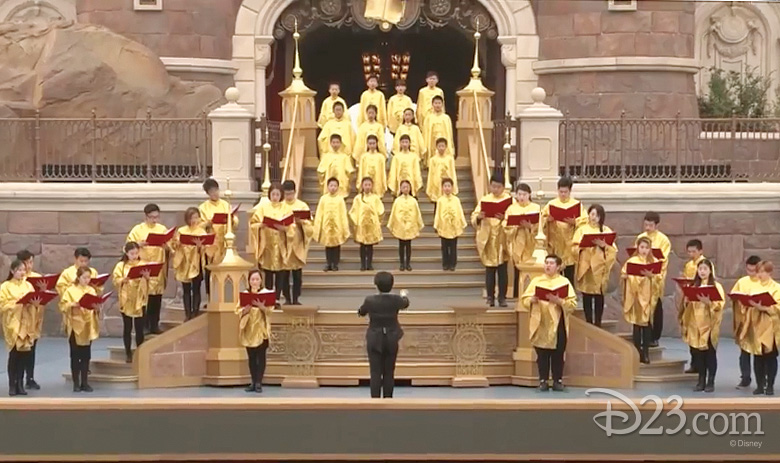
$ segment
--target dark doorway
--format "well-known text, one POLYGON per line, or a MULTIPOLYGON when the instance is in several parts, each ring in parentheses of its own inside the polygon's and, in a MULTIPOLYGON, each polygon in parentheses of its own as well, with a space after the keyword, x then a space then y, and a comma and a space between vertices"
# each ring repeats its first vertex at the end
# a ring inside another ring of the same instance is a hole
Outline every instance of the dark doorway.
MULTIPOLYGON (((457 113, 457 101, 456 92, 468 83, 473 62, 474 46, 473 37, 454 27, 431 29, 418 26, 406 31, 400 31, 395 28, 388 32, 350 28, 334 28, 323 26, 315 26, 305 32, 301 40, 301 60, 306 85, 317 92, 317 108, 328 93, 328 84, 332 81, 341 82, 342 94, 350 106, 359 102, 360 95, 366 89, 362 61, 362 53, 377 53, 382 59, 382 67, 388 66, 391 53, 410 53, 411 59, 406 93, 416 102, 418 90, 425 85, 425 76, 430 69, 440 74, 440 86, 445 92, 446 110, 455 121, 457 113)), ((500 47, 496 41, 482 38, 480 49, 483 84, 497 93, 494 99, 494 117, 500 117, 504 112, 505 70, 500 61, 500 47)), ((280 75, 284 76, 284 87, 290 83, 293 64, 293 50, 292 39, 288 36, 283 43, 278 43, 280 57, 275 78, 277 85, 280 75)), ((396 92, 388 74, 383 74, 382 89, 388 99, 396 92)), ((268 94, 268 104, 275 107, 281 104, 277 93, 268 94)), ((269 114, 276 113, 269 108, 269 114)))

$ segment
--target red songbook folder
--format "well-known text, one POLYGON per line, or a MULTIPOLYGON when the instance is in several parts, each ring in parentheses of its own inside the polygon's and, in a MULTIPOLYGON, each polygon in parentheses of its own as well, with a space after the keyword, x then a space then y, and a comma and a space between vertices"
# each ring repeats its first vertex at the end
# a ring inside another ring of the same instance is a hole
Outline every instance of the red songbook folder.
MULTIPOLYGON (((665 257, 661 249, 657 248, 652 248, 651 253, 656 259, 665 260, 665 257)), ((630 248, 626 248, 626 252, 630 258, 631 257, 634 256, 638 248, 634 247, 628 247, 630 248)))
POLYGON ((562 208, 552 205, 549 206, 549 213, 556 221, 560 222, 564 222, 569 219, 573 219, 575 220, 580 217, 581 213, 581 204, 580 203, 568 208, 562 208))
POLYGON ((526 214, 518 215, 512 215, 508 216, 507 221, 507 226, 520 226, 524 224, 522 223, 527 223, 531 225, 538 225, 540 220, 540 213, 535 213, 526 214))
POLYGON ((128 271, 127 279, 135 279, 142 278, 144 273, 148 271, 150 277, 157 277, 160 273, 162 269, 163 265, 162 263, 147 263, 149 264, 144 264, 133 267, 128 271))
POLYGON ((687 286, 683 288, 684 297, 689 301, 698 302, 700 296, 709 298, 710 301, 714 302, 723 301, 722 297, 715 286, 687 286))
POLYGON ((171 228, 162 234, 156 233, 149 233, 145 241, 147 246, 162 246, 166 244, 173 239, 175 232, 175 228, 171 228))
POLYGON ((695 280, 682 277, 678 277, 680 278, 673 278, 673 280, 677 283, 679 287, 683 289, 693 284, 691 283, 695 280))
POLYGON ((110 292, 100 296, 89 294, 84 294, 80 299, 78 303, 83 308, 89 310, 96 310, 98 306, 100 306, 106 302, 111 296, 114 292, 110 292))
POLYGON ((36 290, 41 291, 45 291, 54 290, 56 286, 56 282, 58 281, 60 274, 48 274, 43 276, 35 277, 27 277, 27 281, 31 283, 36 290))
POLYGON ((275 306, 276 302, 276 296, 274 291, 269 291, 265 292, 258 293, 242 292, 240 294, 240 306, 242 307, 253 306, 255 302, 259 302, 261 304, 266 307, 271 307, 275 306))
POLYGON ((215 240, 215 234, 198 235, 185 235, 183 234, 179 236, 179 242, 183 245, 197 246, 199 244, 203 246, 209 246, 214 244, 215 240))
POLYGON ((751 307, 751 301, 757 303, 762 306, 766 307, 770 307, 776 305, 777 301, 767 292, 757 294, 749 295, 741 293, 730 293, 729 296, 733 301, 739 302, 747 307, 751 307))
POLYGON ((295 219, 300 220, 312 220, 312 216, 311 211, 307 210, 299 210, 297 211, 293 211, 293 215, 295 219))
POLYGON ((280 220, 273 219, 267 216, 263 218, 263 225, 271 228, 275 228, 278 226, 291 226, 294 222, 294 215, 290 215, 280 220))
POLYGON ((652 274, 657 275, 661 273, 662 269, 662 262, 658 261, 649 264, 633 263, 628 263, 626 271, 628 275, 637 276, 645 276, 642 274, 646 271, 650 271, 652 274))
POLYGON ((616 239, 616 233, 611 233, 584 234, 580 242, 579 247, 582 248, 588 248, 596 246, 595 241, 600 239, 606 242, 607 246, 612 246, 616 239))
POLYGON ((104 274, 100 274, 90 280, 90 286, 97 287, 101 287, 105 285, 108 280, 110 276, 110 274, 106 273, 104 274))
POLYGON ((565 299, 568 295, 568 284, 555 289, 551 290, 537 286, 535 289, 535 297, 542 301, 548 301, 548 296, 555 295, 563 299, 565 299))
POLYGON ((58 296, 58 293, 51 291, 34 291, 28 293, 16 302, 19 304, 25 305, 29 304, 33 304, 41 306, 45 306, 50 302, 56 297, 58 296))
MULTIPOLYGON (((224 213, 215 213, 212 218, 212 224, 217 225, 227 225, 227 220, 228 214, 224 213)), ((231 216, 235 214, 240 208, 241 204, 240 203, 234 207, 231 211, 231 216)))
POLYGON ((511 197, 499 202, 482 201, 480 205, 481 211, 485 214, 485 218, 494 218, 499 215, 503 215, 506 211, 512 204, 512 199, 511 197))

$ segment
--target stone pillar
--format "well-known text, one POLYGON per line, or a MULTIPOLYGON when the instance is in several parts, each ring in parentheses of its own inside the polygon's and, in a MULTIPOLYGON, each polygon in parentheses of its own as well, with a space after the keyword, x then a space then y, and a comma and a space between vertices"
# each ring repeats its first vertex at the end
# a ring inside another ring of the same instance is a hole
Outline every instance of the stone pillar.
POLYGON ((271 45, 274 41, 273 37, 259 36, 255 38, 255 57, 254 61, 255 85, 255 115, 259 117, 267 113, 266 107, 267 101, 266 88, 265 84, 266 80, 266 70, 271 61, 271 45))
POLYGON ((521 123, 519 148, 520 146, 520 169, 519 176, 520 180, 538 189, 545 191, 554 191, 557 187, 557 182, 559 175, 559 128, 563 116, 561 112, 545 104, 546 92, 541 88, 535 88, 531 94, 534 104, 521 112, 518 117, 521 123))
POLYGON ((498 41, 501 45, 501 59, 506 71, 505 100, 505 111, 515 116, 517 103, 516 91, 517 87, 517 56, 515 43, 517 39, 513 37, 499 37, 498 41))
POLYGON ((212 142, 212 156, 213 160, 212 173, 213 177, 222 184, 226 184, 228 177, 234 190, 238 192, 250 192, 256 189, 254 177, 254 156, 253 135, 255 118, 252 113, 238 104, 240 93, 236 88, 231 87, 224 93, 228 103, 214 110, 208 115, 212 128, 211 138, 212 142))

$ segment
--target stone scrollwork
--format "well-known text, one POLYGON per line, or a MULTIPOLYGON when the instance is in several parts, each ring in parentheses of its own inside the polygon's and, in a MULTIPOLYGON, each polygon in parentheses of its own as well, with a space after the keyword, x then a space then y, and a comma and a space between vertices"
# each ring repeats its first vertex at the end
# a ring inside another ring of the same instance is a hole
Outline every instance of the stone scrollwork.
MULTIPOLYGON (((479 24, 479 29, 488 39, 495 39, 498 35, 497 25, 487 10, 476 0, 405 0, 404 15, 396 27, 403 31, 414 27, 427 28, 440 28, 449 25, 455 26, 470 36, 479 24)), ((301 34, 318 24, 334 28, 354 28, 370 30, 378 26, 377 21, 365 17, 366 0, 298 0, 284 11, 274 29, 274 37, 280 40, 294 30, 296 21, 301 34)))
POLYGON ((456 376, 481 376, 483 371, 483 365, 487 348, 487 343, 483 329, 483 325, 478 322, 476 317, 458 317, 456 330, 452 340, 452 348, 456 361, 456 376))
POLYGON ((317 354, 319 343, 316 332, 312 325, 311 317, 294 317, 290 322, 289 328, 286 333, 286 338, 284 344, 287 360, 293 367, 294 372, 296 376, 312 376, 314 373, 314 365, 317 354))

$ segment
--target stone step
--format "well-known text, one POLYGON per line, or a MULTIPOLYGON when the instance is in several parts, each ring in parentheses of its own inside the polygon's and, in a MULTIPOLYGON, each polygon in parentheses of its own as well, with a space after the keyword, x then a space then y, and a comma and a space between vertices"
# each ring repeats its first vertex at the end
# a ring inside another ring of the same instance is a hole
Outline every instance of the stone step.
MULTIPOLYGON (((415 250, 419 249, 428 249, 420 246, 431 246, 440 248, 441 244, 441 239, 436 233, 430 233, 424 232, 412 241, 413 255, 415 250)), ((393 236, 388 230, 383 231, 383 240, 377 245, 383 245, 395 247, 397 251, 398 244, 398 239, 393 236)), ((473 232, 468 231, 458 239, 458 250, 465 248, 467 244, 474 244, 475 238, 473 232)), ((342 246, 342 254, 352 245, 359 251, 359 244, 354 242, 354 234, 349 241, 342 246)), ((318 247, 325 248, 317 243, 313 242, 309 250, 313 250, 318 247)), ((376 245, 375 246, 376 253, 376 245)))
POLYGON ((641 364, 639 375, 644 376, 660 376, 669 375, 684 374, 686 364, 686 360, 667 360, 661 359, 654 362, 651 358, 651 363, 647 364, 641 364))
POLYGON ((654 375, 640 374, 634 377, 635 382, 642 383, 661 383, 684 382, 693 382, 697 381, 698 376, 695 374, 678 373, 674 374, 654 375))
MULTIPOLYGON (((434 270, 441 269, 442 263, 441 255, 429 256, 418 256, 413 247, 411 263, 414 270, 434 270)), ((397 270, 399 263, 399 259, 396 253, 396 257, 374 257, 373 262, 375 269, 388 271, 397 270)), ((458 263, 458 268, 463 269, 484 269, 478 256, 474 255, 469 256, 459 256, 458 263)), ((359 270, 360 258, 354 255, 349 257, 342 257, 339 266, 341 270, 359 270)), ((307 268, 316 269, 324 266, 326 261, 323 253, 317 257, 309 257, 307 268)))
MULTIPOLYGON (((113 387, 128 387, 135 388, 138 380, 138 375, 114 376, 115 375, 96 374, 94 373, 89 375, 89 381, 91 386, 99 385, 113 387)), ((64 373, 62 376, 68 383, 72 383, 72 378, 70 373, 64 373)))
MULTIPOLYGON (((453 284, 464 283, 484 285, 484 269, 458 269, 452 272, 439 269, 431 270, 421 270, 406 272, 393 271, 396 287, 408 287, 412 283, 419 285, 424 289, 426 284, 440 283, 445 284, 453 284)), ((319 283, 333 285, 341 284, 350 286, 362 284, 373 286, 373 281, 376 271, 365 271, 341 269, 337 272, 325 272, 321 270, 303 270, 303 282, 304 288, 310 288, 319 283)))
MULTIPOLYGON (((478 280, 453 282, 454 281, 432 282, 422 281, 410 278, 402 283, 395 282, 395 289, 406 289, 410 291, 410 298, 424 294, 426 299, 435 300, 440 300, 456 298, 463 298, 467 300, 483 300, 482 292, 484 285, 484 277, 478 280)), ((338 296, 348 298, 358 298, 362 300, 366 295, 375 293, 376 289, 373 283, 373 276, 358 280, 345 283, 331 281, 311 283, 306 283, 308 278, 304 277, 304 289, 302 298, 312 304, 318 305, 316 301, 320 298, 328 299, 334 296, 334 290, 337 290, 338 296)), ((412 276, 416 273, 412 271, 407 273, 412 276)))
POLYGON ((93 374, 122 377, 134 375, 133 367, 133 363, 126 363, 124 357, 124 351, 122 354, 122 359, 116 360, 110 359, 102 359, 92 360, 90 363, 90 369, 93 374))
MULTIPOLYGON (((397 241, 393 240, 385 240, 374 246, 374 257, 388 257, 397 256, 398 248, 397 241)), ((437 252, 440 257, 441 249, 440 242, 426 244, 413 244, 413 255, 418 254, 433 257, 437 252)), ((464 240, 462 243, 459 239, 458 246, 458 256, 464 255, 476 255, 477 251, 475 242, 472 240, 464 240)), ((359 257, 359 244, 351 240, 341 246, 341 257, 343 258, 352 254, 359 257)), ((309 256, 314 257, 319 253, 324 257, 325 247, 314 241, 310 247, 309 256)))
MULTIPOLYGON (((114 361, 119 361, 124 362, 125 358, 125 351, 123 346, 112 346, 108 348, 109 356, 109 360, 114 361)), ((134 350, 133 348, 130 355, 134 354, 134 350)))
MULTIPOLYGON (((425 223, 431 227, 434 216, 434 203, 433 203, 426 199, 418 200, 419 207, 425 223)), ((476 200, 470 199, 460 198, 462 207, 466 216, 467 220, 471 220, 469 216, 476 207, 476 200)), ((301 199, 309 205, 313 214, 316 214, 316 207, 319 200, 319 196, 315 197, 304 197, 301 199)), ((389 216, 393 203, 392 199, 386 196, 383 202, 385 209, 385 221, 389 216)), ((349 197, 346 201, 346 205, 348 210, 352 207, 352 199, 349 197)))

